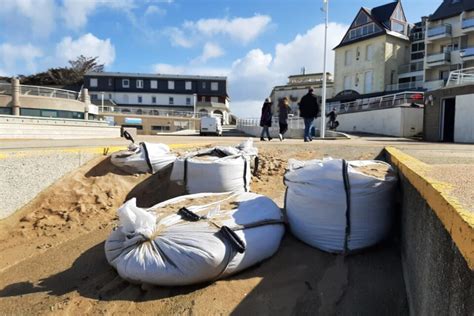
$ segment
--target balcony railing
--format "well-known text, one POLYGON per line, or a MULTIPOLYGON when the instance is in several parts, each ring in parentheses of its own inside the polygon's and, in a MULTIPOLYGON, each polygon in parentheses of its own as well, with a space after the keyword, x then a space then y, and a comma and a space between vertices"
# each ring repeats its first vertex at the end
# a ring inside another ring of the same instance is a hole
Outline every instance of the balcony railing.
POLYGON ((452 29, 451 25, 447 24, 445 25, 443 25, 436 27, 428 29, 427 34, 427 36, 428 38, 437 36, 442 35, 451 35, 452 31, 452 29))
POLYGON ((450 62, 451 58, 451 53, 449 52, 443 52, 445 53, 441 53, 429 55, 426 58, 427 63, 447 62, 450 62))
POLYGON ((20 85, 20 94, 23 95, 44 96, 48 97, 57 98, 71 99, 76 100, 78 99, 79 93, 74 91, 60 89, 38 86, 20 85))
POLYGON ((394 91, 407 90, 423 88, 424 86, 424 82, 422 81, 416 81, 412 82, 400 83, 396 84, 386 85, 386 87, 385 91, 394 91))
POLYGON ((462 29, 473 28, 474 26, 474 17, 472 18, 464 19, 462 22, 462 29))
POLYGON ((450 72, 450 73, 446 86, 451 86, 469 84, 474 84, 474 67, 470 67, 472 68, 467 68, 450 72))
POLYGON ((112 114, 112 113, 137 115, 154 116, 179 117, 198 118, 203 116, 207 116, 207 113, 187 111, 172 110, 156 108, 127 107, 119 106, 105 106, 103 107, 99 107, 99 112, 106 115, 107 113, 112 114))
POLYGON ((461 58, 474 57, 474 47, 469 47, 471 48, 462 49, 460 52, 460 56, 461 58))
POLYGON ((413 72, 422 71, 424 68, 423 61, 419 61, 421 62, 412 63, 399 66, 398 71, 399 74, 403 74, 413 72))

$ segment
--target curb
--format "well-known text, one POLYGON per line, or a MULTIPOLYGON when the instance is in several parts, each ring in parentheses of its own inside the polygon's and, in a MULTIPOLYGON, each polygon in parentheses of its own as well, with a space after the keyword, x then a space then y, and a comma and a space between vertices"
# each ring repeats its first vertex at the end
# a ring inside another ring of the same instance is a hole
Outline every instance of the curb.
POLYGON ((451 196, 449 191, 452 186, 448 183, 436 180, 427 176, 430 166, 407 154, 393 147, 386 147, 385 150, 389 157, 390 162, 395 165, 426 201, 433 210, 449 234, 466 261, 470 269, 474 271, 474 214, 468 210, 464 209, 457 199, 451 196))

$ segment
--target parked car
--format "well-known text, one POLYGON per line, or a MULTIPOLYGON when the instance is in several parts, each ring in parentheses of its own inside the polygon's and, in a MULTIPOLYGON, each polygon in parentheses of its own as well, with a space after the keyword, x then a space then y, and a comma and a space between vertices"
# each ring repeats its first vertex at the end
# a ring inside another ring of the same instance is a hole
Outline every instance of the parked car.
POLYGON ((218 117, 210 116, 206 116, 208 117, 202 117, 200 123, 201 127, 200 128, 200 135, 211 135, 222 136, 222 128, 221 119, 218 117))

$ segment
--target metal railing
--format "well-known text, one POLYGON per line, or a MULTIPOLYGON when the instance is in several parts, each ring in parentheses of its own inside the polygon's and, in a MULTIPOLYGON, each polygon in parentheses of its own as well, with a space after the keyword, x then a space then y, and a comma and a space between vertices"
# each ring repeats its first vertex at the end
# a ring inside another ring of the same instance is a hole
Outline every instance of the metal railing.
POLYGON ((399 74, 403 74, 412 72, 423 71, 424 69, 424 62, 422 61, 418 61, 420 62, 416 62, 408 64, 400 65, 398 68, 398 72, 399 74))
POLYGON ((337 113, 347 113, 370 110, 377 109, 396 107, 405 105, 409 105, 412 103, 423 103, 424 93, 422 92, 404 92, 400 93, 358 100, 344 103, 334 102, 328 104, 328 109, 336 108, 337 113))
POLYGON ((394 84, 386 85, 386 87, 385 91, 393 91, 406 90, 423 88, 424 86, 424 81, 412 81, 414 82, 410 82, 394 84))
POLYGON ((10 83, 0 83, 0 94, 9 95, 13 94, 12 93, 12 87, 10 83))
POLYGON ((466 48, 459 51, 460 55, 461 58, 472 57, 474 57, 474 47, 468 47, 470 48, 466 48))
POLYGON ((207 113, 197 112, 195 113, 191 111, 172 110, 156 108, 133 107, 113 106, 105 106, 103 107, 99 106, 99 112, 103 114, 110 114, 114 113, 123 114, 142 115, 149 116, 165 116, 165 117, 169 116, 178 117, 198 118, 209 115, 207 113))
MULTIPOLYGON (((244 127, 249 127, 259 126, 260 122, 260 118, 244 118, 240 119, 237 119, 236 129, 237 128, 238 129, 244 127)), ((298 117, 292 117, 288 118, 288 129, 303 129, 304 127, 304 122, 302 118, 298 117)), ((278 126, 279 120, 278 116, 274 116, 272 119, 272 126, 278 126)))
POLYGON ((440 26, 439 26, 428 29, 426 34, 428 38, 437 36, 442 35, 451 35, 452 31, 452 26, 449 24, 445 24, 440 26))
POLYGON ((24 85, 20 85, 20 94, 23 95, 42 96, 56 98, 60 98, 76 100, 78 99, 79 93, 74 91, 47 87, 38 86, 24 85))
POLYGON ((445 62, 450 62, 451 58, 451 52, 445 52, 441 53, 433 54, 427 56, 426 58, 426 62, 428 63, 445 62))
POLYGON ((451 86, 469 84, 474 84, 474 67, 470 67, 472 68, 467 68, 450 72, 450 73, 446 86, 451 86))
POLYGON ((462 29, 464 29, 474 27, 474 17, 472 18, 464 19, 462 22, 462 29))

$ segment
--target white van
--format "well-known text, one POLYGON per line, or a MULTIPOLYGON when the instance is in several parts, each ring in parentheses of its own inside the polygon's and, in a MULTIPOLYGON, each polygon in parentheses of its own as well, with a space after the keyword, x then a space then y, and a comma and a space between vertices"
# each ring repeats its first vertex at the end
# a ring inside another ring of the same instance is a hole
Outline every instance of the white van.
POLYGON ((201 117, 200 123, 201 127, 200 128, 200 135, 211 135, 222 136, 222 129, 221 118, 219 117, 211 116, 201 117))

